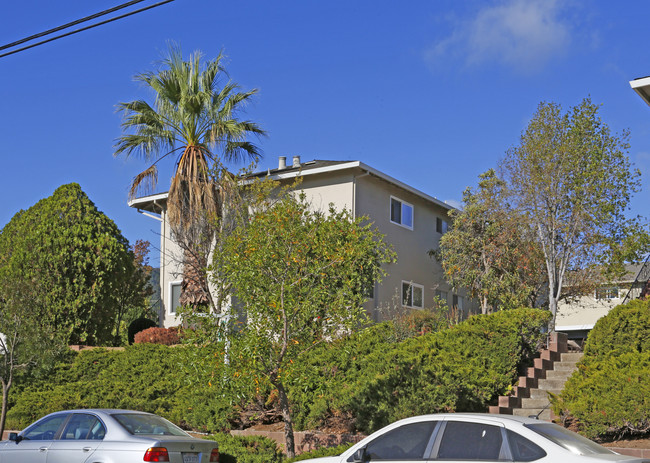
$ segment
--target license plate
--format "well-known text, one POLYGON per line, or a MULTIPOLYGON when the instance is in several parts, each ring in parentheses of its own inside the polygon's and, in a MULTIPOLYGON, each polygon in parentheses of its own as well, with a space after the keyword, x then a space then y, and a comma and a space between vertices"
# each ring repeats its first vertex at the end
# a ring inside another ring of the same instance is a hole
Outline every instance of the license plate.
POLYGON ((200 463, 199 458, 199 454, 197 453, 182 453, 182 455, 183 463, 200 463))

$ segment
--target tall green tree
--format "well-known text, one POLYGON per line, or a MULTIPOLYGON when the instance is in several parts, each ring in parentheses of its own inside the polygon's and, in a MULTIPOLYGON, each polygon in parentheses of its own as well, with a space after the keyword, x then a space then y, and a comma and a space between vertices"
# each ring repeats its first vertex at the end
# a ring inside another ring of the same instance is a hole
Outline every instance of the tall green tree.
POLYGON ((126 240, 113 221, 100 211, 77 184, 72 183, 58 188, 51 197, 45 198, 27 210, 18 212, 0 232, 0 280, 4 280, 0 297, 6 300, 29 301, 30 310, 36 310, 40 319, 65 339, 65 343, 76 344, 108 345, 112 342, 118 294, 124 285, 137 284, 136 279, 124 280, 123 274, 133 274, 134 261, 126 240))
POLYGON ((534 305, 540 285, 544 280, 539 276, 543 269, 543 260, 540 249, 520 215, 509 205, 506 186, 492 169, 479 176, 479 184, 476 190, 466 189, 463 195, 463 209, 450 211, 453 227, 442 236, 436 257, 441 261, 445 277, 452 286, 467 288, 472 296, 480 301, 482 313, 488 313, 496 309, 511 308, 534 305))
POLYGON ((553 315, 553 326, 568 274, 602 265, 610 275, 622 274, 624 262, 637 261, 642 253, 648 250, 648 230, 638 217, 627 217, 630 199, 640 188, 640 171, 633 169, 627 153, 629 149, 629 132, 614 135, 598 114, 599 107, 588 98, 566 112, 556 103, 541 103, 522 135, 519 144, 508 151, 501 165, 511 196, 512 203, 526 220, 543 252, 548 284, 548 306, 553 315))
POLYGON ((143 317, 153 320, 157 320, 157 314, 151 310, 149 297, 153 295, 154 291, 151 285, 151 275, 153 270, 148 261, 150 242, 137 239, 135 244, 129 248, 129 253, 133 261, 133 265, 127 267, 117 276, 122 280, 115 290, 115 297, 116 303, 115 308, 114 329, 113 327, 114 339, 113 344, 117 346, 126 344, 126 337, 125 328, 136 319, 143 317))
MULTIPOLYGON (((0 435, 4 432, 11 388, 36 369, 47 371, 67 348, 66 339, 53 329, 48 318, 42 317, 36 287, 29 281, 23 279, 20 274, 14 274, 10 272, 2 272, 0 279, 0 334, 0 384, 2 388, 2 402, 0 416, 0 435)), ((8 255, 0 255, 0 266, 4 266, 8 255)))
POLYGON ((233 360, 243 359, 248 370, 269 381, 277 391, 284 420, 288 455, 294 455, 292 416, 286 390, 286 382, 294 360, 318 344, 343 335, 366 321, 366 313, 363 307, 368 289, 383 276, 381 265, 392 260, 394 256, 378 233, 360 219, 352 219, 348 211, 337 212, 331 206, 328 213, 312 211, 303 197, 286 194, 272 206, 255 214, 247 226, 238 227, 224 242, 224 246, 215 253, 213 266, 219 270, 216 278, 230 282, 235 306, 246 320, 231 337, 231 356, 233 360))
POLYGON ((248 139, 252 136, 259 136, 265 133, 255 122, 239 119, 239 114, 257 91, 240 92, 238 85, 227 79, 221 53, 213 60, 204 61, 200 52, 196 51, 185 61, 179 46, 171 45, 167 56, 156 71, 139 74, 135 78, 153 92, 155 98, 153 104, 140 100, 118 104, 118 108, 124 115, 122 126, 124 134, 116 140, 114 155, 138 156, 150 165, 133 179, 130 192, 131 198, 140 193, 150 193, 157 184, 157 163, 169 158, 175 162, 167 203, 168 217, 175 236, 184 250, 184 274, 182 286, 181 304, 204 305, 211 303, 206 277, 207 255, 200 251, 212 238, 209 224, 213 222, 212 217, 221 215, 221 199, 219 195, 219 186, 211 172, 225 163, 246 160, 257 160, 260 156, 259 148, 248 139))

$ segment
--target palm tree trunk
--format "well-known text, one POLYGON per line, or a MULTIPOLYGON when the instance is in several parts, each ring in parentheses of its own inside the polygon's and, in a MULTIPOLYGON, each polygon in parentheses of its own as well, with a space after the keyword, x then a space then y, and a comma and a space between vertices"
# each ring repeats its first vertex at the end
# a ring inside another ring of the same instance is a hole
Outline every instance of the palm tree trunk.
POLYGON ((208 308, 210 300, 208 292, 207 273, 206 274, 207 263, 205 257, 193 252, 186 248, 184 252, 183 273, 183 279, 181 287, 181 294, 179 302, 181 306, 190 306, 194 308, 208 308))

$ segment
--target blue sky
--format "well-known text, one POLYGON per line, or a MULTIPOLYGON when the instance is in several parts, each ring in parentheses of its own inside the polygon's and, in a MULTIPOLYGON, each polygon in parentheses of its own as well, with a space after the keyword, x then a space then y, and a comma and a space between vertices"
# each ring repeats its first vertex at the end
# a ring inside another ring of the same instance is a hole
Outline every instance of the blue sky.
MULTIPOLYGON (((137 73, 153 69, 171 39, 179 43, 186 54, 199 48, 211 59, 224 49, 229 75, 245 89, 258 88, 260 92, 245 114, 270 133, 259 142, 265 156, 259 168, 276 167, 278 155, 300 155, 302 159, 359 160, 440 199, 457 204, 465 187, 475 185, 479 174, 496 165, 507 149, 515 144, 540 101, 552 101, 569 108, 588 96, 602 105, 601 116, 614 132, 631 129, 630 159, 643 173, 643 189, 632 202, 632 213, 650 217, 650 108, 629 88, 629 79, 650 75, 650 59, 645 57, 650 3, 642 0, 615 2, 600 0, 412 1, 354 0, 246 1, 178 0, 153 10, 0 59, 0 157, 2 164, 0 227, 64 183, 77 182, 101 210, 113 219, 129 240, 146 239, 158 246, 157 223, 126 206, 130 179, 146 166, 138 161, 112 157, 114 141, 120 133, 121 116, 114 109, 118 102, 151 97, 132 77, 137 73)), ((21 0, 0 6, 0 45, 115 6, 126 0, 21 0)), ((159 176, 159 191, 167 191, 171 166, 159 176)))

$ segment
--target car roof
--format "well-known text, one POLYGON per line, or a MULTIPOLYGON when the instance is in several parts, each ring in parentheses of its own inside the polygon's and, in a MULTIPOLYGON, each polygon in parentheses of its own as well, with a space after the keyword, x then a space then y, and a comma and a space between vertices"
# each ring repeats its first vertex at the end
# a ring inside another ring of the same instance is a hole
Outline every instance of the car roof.
POLYGON ((431 420, 450 419, 475 419, 505 423, 518 423, 523 424, 546 423, 535 418, 521 416, 507 415, 500 415, 484 413, 442 413, 438 414, 421 415, 403 419, 396 423, 401 423, 431 420))

